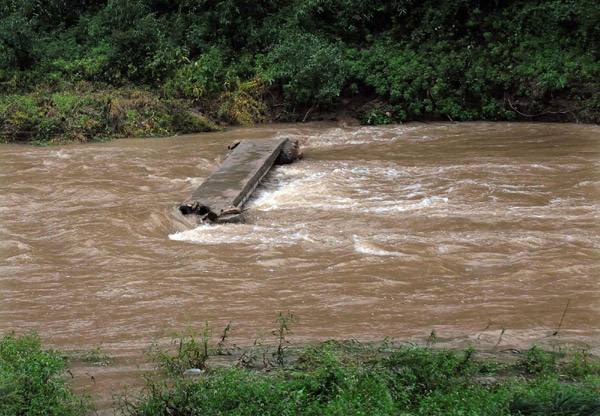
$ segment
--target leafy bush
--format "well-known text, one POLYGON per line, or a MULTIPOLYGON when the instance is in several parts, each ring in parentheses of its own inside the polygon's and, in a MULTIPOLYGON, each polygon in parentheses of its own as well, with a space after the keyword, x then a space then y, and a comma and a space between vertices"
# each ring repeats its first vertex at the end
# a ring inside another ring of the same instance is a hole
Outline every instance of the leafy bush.
POLYGON ((228 71, 223 50, 213 46, 197 60, 193 62, 186 60, 180 63, 173 76, 168 79, 165 84, 164 90, 167 95, 183 97, 193 99, 199 99, 211 93, 227 91, 236 85, 237 79, 228 71))
POLYGON ((346 66, 341 49, 337 46, 311 34, 292 31, 286 33, 278 45, 273 48, 267 56, 267 60, 270 65, 268 70, 269 76, 281 84, 286 99, 294 103, 306 105, 322 104, 329 105, 336 102, 340 94, 346 75, 346 66))
POLYGON ((17 337, 13 334, 9 334, 0 339, 0 415, 13 416, 38 416, 46 415, 63 416, 82 415, 87 413, 90 408, 87 399, 77 397, 71 393, 69 386, 62 376, 66 368, 66 364, 60 354, 51 350, 42 350, 39 337, 34 334, 17 337))
POLYGON ((236 124, 244 126, 248 126, 264 120, 264 116, 267 110, 263 97, 267 89, 265 78, 258 76, 247 82, 239 83, 234 91, 228 91, 221 95, 222 103, 218 111, 219 117, 230 124, 236 124))
POLYGON ((177 348, 174 355, 155 344, 150 348, 149 353, 153 360, 158 363, 159 367, 164 370, 166 374, 174 378, 181 378, 187 369, 197 369, 202 370, 206 369, 206 362, 209 357, 210 341, 212 334, 207 321, 204 331, 198 334, 191 330, 184 334, 177 334, 172 343, 177 348))

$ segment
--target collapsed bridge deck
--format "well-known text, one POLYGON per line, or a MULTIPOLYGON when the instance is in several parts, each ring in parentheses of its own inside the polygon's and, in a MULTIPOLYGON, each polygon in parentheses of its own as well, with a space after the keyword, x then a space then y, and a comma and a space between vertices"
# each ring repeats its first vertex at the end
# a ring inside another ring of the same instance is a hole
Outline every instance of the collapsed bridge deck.
POLYGON ((204 182, 196 189, 192 196, 179 206, 179 211, 185 215, 195 214, 204 219, 219 223, 232 222, 243 222, 241 208, 274 164, 290 163, 298 157, 298 143, 285 138, 276 139, 263 139, 243 140, 236 145, 221 166, 204 182))

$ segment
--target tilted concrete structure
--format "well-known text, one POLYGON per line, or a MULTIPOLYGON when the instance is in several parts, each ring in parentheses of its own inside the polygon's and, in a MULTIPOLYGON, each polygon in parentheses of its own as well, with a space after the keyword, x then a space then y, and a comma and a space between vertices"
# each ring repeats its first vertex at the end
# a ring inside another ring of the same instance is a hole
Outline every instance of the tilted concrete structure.
POLYGON ((232 151, 218 169, 203 183, 196 190, 189 199, 179 206, 179 210, 185 215, 195 214, 206 220, 218 223, 235 222, 243 222, 242 206, 250 197, 263 178, 275 163, 290 163, 299 157, 298 143, 285 138, 265 139, 244 140, 229 147, 232 151))

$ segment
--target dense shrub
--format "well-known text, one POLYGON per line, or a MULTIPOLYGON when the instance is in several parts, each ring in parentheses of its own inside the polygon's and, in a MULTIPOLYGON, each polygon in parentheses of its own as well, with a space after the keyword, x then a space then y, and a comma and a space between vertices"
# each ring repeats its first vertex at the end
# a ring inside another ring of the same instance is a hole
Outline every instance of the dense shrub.
POLYGON ((89 403, 72 394, 66 381, 62 376, 66 368, 66 363, 59 353, 51 350, 42 350, 39 338, 35 335, 26 335, 19 337, 12 335, 7 335, 0 339, 0 416, 40 416, 44 415, 65 416, 84 415, 89 409, 89 403))
POLYGON ((281 84, 286 99, 293 103, 308 105, 321 104, 327 105, 334 103, 339 96, 346 76, 346 68, 341 49, 337 46, 321 39, 314 35, 292 31, 289 33, 285 33, 283 39, 273 49, 266 58, 270 65, 269 73, 272 78, 281 84))

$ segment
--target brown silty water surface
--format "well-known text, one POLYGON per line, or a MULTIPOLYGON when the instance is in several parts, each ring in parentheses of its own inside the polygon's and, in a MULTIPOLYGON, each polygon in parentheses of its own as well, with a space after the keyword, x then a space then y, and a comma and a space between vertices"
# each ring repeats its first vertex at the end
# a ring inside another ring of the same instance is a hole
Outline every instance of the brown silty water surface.
POLYGON ((172 331, 201 326, 208 319, 216 332, 232 319, 234 341, 250 344, 262 330, 268 342, 276 313, 290 309, 299 319, 293 340, 303 342, 334 338, 376 340, 386 336, 401 339, 425 338, 434 327, 439 337, 475 342, 487 336, 495 345, 502 327, 506 329, 503 342, 526 345, 538 342, 556 329, 567 303, 571 299, 559 335, 563 341, 600 345, 600 227, 600 130, 598 126, 500 123, 424 124, 372 127, 314 123, 302 125, 273 125, 176 138, 118 140, 106 143, 47 148, 13 145, 0 146, 0 331, 38 331, 44 340, 63 349, 91 348, 99 344, 116 357, 138 354, 154 340, 166 340, 172 331), (247 225, 198 226, 175 209, 223 160, 226 147, 233 139, 287 137, 299 140, 306 156, 303 161, 273 169, 247 205, 247 225))

